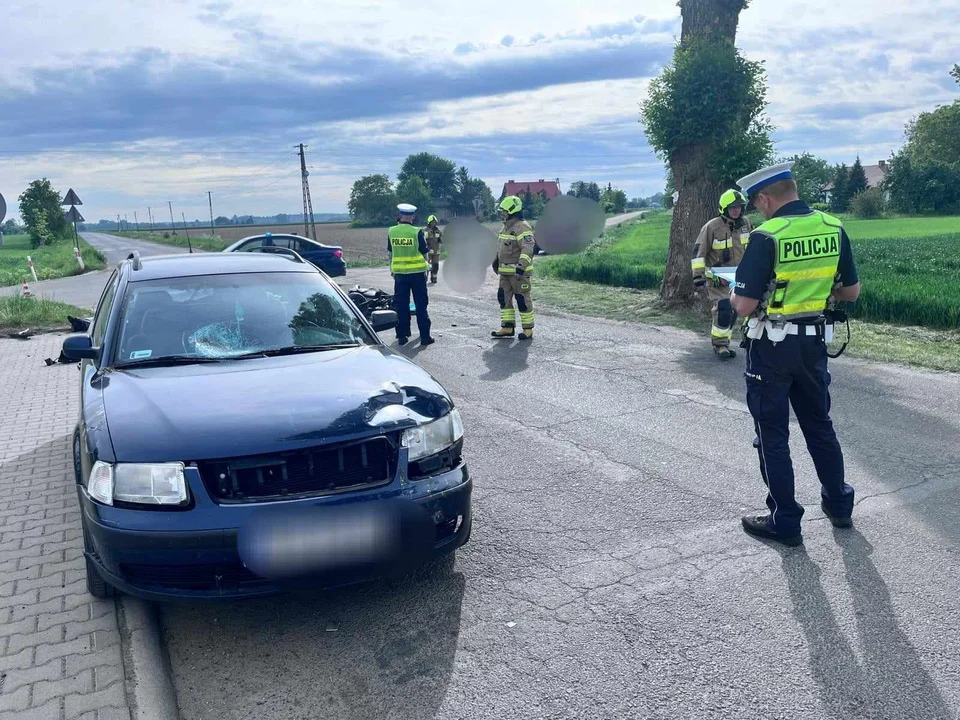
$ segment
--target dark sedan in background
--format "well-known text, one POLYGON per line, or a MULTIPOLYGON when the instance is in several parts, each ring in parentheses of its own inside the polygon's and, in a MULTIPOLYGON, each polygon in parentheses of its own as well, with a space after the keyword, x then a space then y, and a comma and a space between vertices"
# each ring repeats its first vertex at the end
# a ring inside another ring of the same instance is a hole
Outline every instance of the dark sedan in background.
POLYGON ((346 266, 343 256, 342 248, 338 246, 328 246, 313 240, 290 234, 278 234, 267 233, 244 238, 225 248, 223 252, 270 252, 273 247, 282 252, 285 249, 292 250, 331 277, 345 276, 346 272, 346 266))
POLYGON ((368 322, 334 283, 296 256, 240 252, 140 258, 135 254, 121 263, 109 279, 88 333, 74 334, 64 341, 64 354, 80 362, 81 409, 73 446, 89 591, 98 597, 110 596, 117 589, 153 599, 248 597, 272 593, 302 582, 324 587, 409 571, 426 561, 454 552, 470 537, 472 483, 462 456, 463 429, 459 413, 445 389, 423 369, 385 346, 374 332, 396 326, 395 312, 377 311, 368 322))

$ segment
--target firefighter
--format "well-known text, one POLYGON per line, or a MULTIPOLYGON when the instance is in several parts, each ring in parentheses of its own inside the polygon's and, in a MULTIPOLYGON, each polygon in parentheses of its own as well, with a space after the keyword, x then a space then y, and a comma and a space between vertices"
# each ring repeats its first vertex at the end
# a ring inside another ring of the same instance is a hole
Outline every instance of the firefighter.
POLYGON ((424 231, 425 236, 429 250, 430 274, 430 280, 431 284, 436 284, 438 280, 440 253, 440 246, 442 242, 442 233, 439 228, 437 219, 435 215, 430 215, 427 219, 427 225, 424 231))
POLYGON ((699 292, 705 291, 712 304, 712 317, 711 340, 715 354, 722 360, 732 359, 736 353, 729 347, 736 318, 729 299, 730 288, 720 279, 708 280, 707 273, 709 267, 737 267, 749 241, 749 234, 753 229, 744 215, 746 203, 744 196, 738 190, 728 190, 721 195, 719 203, 720 215, 706 223, 701 230, 694 247, 692 266, 694 288, 699 292))
POLYGON ((490 334, 495 338, 514 338, 516 323, 516 315, 513 304, 514 298, 519 309, 522 331, 519 335, 519 340, 533 340, 534 318, 531 290, 531 277, 535 240, 532 228, 522 217, 522 200, 516 196, 506 196, 499 205, 503 221, 500 231, 498 252, 493 264, 494 271, 498 273, 500 280, 497 298, 501 309, 501 329, 490 334))

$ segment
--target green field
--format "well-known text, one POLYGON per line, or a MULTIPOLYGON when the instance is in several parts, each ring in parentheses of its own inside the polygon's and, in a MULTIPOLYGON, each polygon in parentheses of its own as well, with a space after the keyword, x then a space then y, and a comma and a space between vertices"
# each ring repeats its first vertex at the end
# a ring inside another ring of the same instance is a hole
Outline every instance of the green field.
MULTIPOLYGON (((960 252, 960 217, 932 217, 873 220, 843 219, 851 239, 862 285, 861 299, 851 307, 851 316, 865 320, 950 330, 960 326, 960 252)), ((635 222, 611 231, 580 255, 545 258, 538 262, 538 273, 550 277, 639 289, 658 288, 662 280, 671 219, 668 213, 658 213, 641 222, 635 222)))
MULTIPOLYGON (((32 257, 39 281, 80 274, 80 268, 75 258, 72 243, 66 243, 34 249, 30 248, 29 235, 5 235, 0 250, 0 286, 20 285, 25 277, 31 283, 32 278, 27 260, 28 256, 32 257)), ((81 239, 80 241, 81 255, 88 271, 105 267, 105 259, 101 254, 81 239)))
POLYGON ((218 235, 190 233, 189 238, 181 229, 176 236, 168 232, 154 231, 134 231, 112 232, 108 234, 149 241, 167 245, 211 251, 221 251, 231 243, 222 239, 218 235))

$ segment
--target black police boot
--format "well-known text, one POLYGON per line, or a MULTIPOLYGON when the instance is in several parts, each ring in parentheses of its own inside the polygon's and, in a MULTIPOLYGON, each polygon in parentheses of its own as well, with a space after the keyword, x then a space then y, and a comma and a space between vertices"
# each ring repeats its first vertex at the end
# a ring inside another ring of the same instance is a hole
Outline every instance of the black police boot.
POLYGON ((405 337, 398 337, 397 341, 399 346, 404 346, 409 342, 409 338, 405 337))
POLYGON ((853 526, 852 517, 843 517, 832 514, 827 504, 822 499, 821 504, 822 511, 830 520, 833 526, 837 528, 849 528, 853 526))
POLYGON ((776 541, 791 547, 798 546, 803 543, 802 536, 799 532, 794 535, 786 536, 779 534, 773 527, 768 514, 763 516, 746 516, 742 518, 742 523, 744 531, 753 536, 764 539, 776 541))
POLYGON ((421 346, 433 345, 436 341, 434 337, 430 337, 423 338, 422 336, 420 342, 421 346))

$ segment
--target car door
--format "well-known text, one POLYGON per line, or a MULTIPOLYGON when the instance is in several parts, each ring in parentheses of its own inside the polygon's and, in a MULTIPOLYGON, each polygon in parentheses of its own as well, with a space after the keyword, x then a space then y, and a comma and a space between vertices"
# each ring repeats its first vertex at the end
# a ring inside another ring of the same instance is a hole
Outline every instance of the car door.
POLYGON ((312 243, 298 239, 291 238, 289 241, 291 249, 298 253, 306 260, 318 266, 322 259, 320 256, 318 247, 312 243))
MULTIPOLYGON (((102 357, 96 361, 85 359, 80 362, 81 383, 80 394, 80 417, 78 423, 78 438, 74 449, 75 459, 82 477, 88 477, 96 452, 89 444, 86 420, 103 417, 102 376, 98 374, 98 370, 107 360, 102 357)), ((103 347, 108 327, 117 296, 119 284, 119 273, 115 270, 110 277, 99 300, 94 318, 90 328, 91 341, 94 347, 103 347)))

